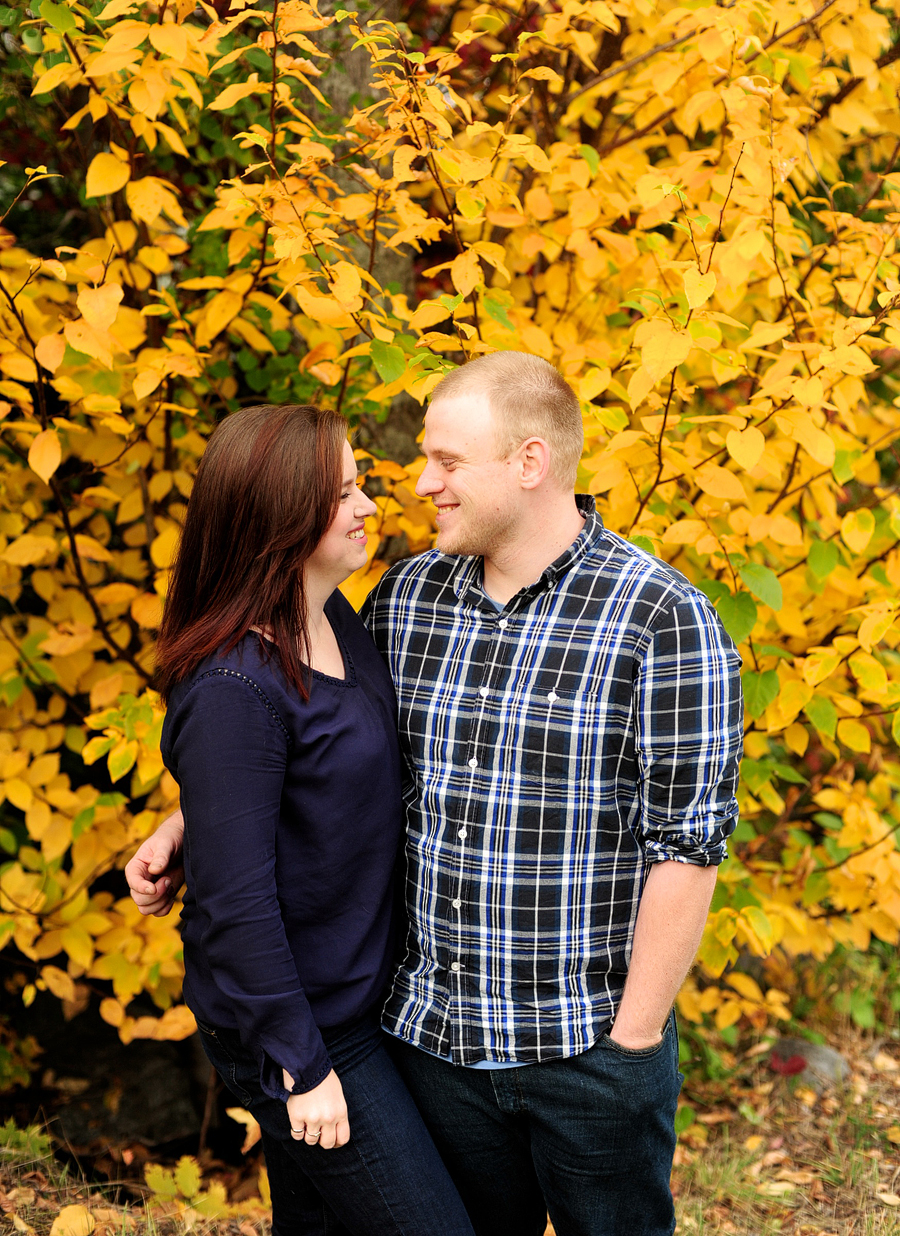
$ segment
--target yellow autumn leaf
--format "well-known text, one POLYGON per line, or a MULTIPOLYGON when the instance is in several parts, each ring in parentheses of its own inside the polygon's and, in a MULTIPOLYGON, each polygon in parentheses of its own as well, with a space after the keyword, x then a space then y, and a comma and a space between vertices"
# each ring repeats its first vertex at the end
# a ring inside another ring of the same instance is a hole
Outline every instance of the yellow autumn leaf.
POLYGON ((86 177, 86 197, 91 198, 112 194, 123 188, 130 178, 130 167, 115 155, 108 152, 102 152, 95 155, 88 169, 86 177))
POLYGON ((248 81, 243 83, 235 83, 225 88, 218 97, 206 106, 212 111, 227 110, 243 99, 266 88, 264 84, 258 82, 258 75, 254 73, 250 77, 248 81))
POLYGON ((739 478, 727 469, 713 464, 706 464, 697 470, 696 481, 701 490, 712 497, 733 502, 746 502, 746 494, 739 478))
POLYGON ((160 181, 154 177, 144 177, 138 180, 129 181, 125 189, 127 204, 137 220, 150 224, 154 224, 166 206, 166 193, 160 181))
POLYGON ((848 512, 843 518, 840 527, 841 538, 850 550, 855 554, 861 554, 869 544, 875 529, 875 519, 873 513, 866 508, 848 512))
POLYGON ((11 565, 18 566, 32 566, 42 562, 50 556, 56 556, 60 550, 55 538, 44 535, 25 534, 12 541, 0 554, 0 559, 11 565))
POLYGON ((55 373, 63 361, 65 350, 65 338, 60 334, 44 335, 38 342, 35 348, 35 357, 40 364, 51 373, 55 373))
POLYGON ((61 446, 57 432, 53 429, 46 429, 36 436, 28 452, 28 462, 31 469, 46 483, 58 468, 62 457, 61 446))
POLYGON ((40 646, 46 655, 55 656, 69 656, 79 651, 89 644, 94 634, 94 628, 84 623, 76 622, 67 622, 52 631, 41 640, 40 646))
POLYGON ((663 536, 663 543, 680 545, 693 544, 702 536, 708 532, 708 526, 703 520, 681 519, 667 528, 663 536))
POLYGON ((160 625, 162 617, 162 599, 154 593, 145 593, 133 599, 130 608, 130 613, 139 626, 146 629, 157 629, 160 625))
POLYGON ((749 472, 759 463, 765 449, 765 438, 761 431, 751 426, 743 430, 730 430, 726 437, 726 446, 729 454, 741 468, 749 472))
POLYGON ((55 966, 43 966, 39 975, 53 995, 60 999, 74 1002, 76 998, 75 985, 70 975, 55 966))
POLYGON ((857 635, 860 645, 866 652, 870 652, 885 636, 897 620, 898 616, 895 612, 870 613, 860 625, 857 635))
POLYGON ((715 290, 717 281, 715 273, 711 272, 702 275, 696 267, 692 266, 684 270, 683 279, 688 306, 693 310, 699 308, 709 300, 715 290))
POLYGON ((474 252, 468 250, 454 258, 450 268, 452 282, 457 291, 466 297, 482 283, 483 277, 478 257, 474 252))
POLYGON ((53 66, 47 70, 38 78, 32 91, 35 96, 50 93, 61 85, 70 83, 81 76, 81 69, 69 61, 64 61, 53 66))
POLYGON ((178 545, 179 537, 178 529, 174 527, 168 527, 155 538, 151 545, 150 554, 154 565, 161 569, 165 569, 171 566, 178 545))
POLYGON ((360 273, 358 268, 349 262, 339 260, 331 269, 331 290, 336 299, 346 308, 351 311, 355 311, 361 307, 360 291, 362 282, 360 273))
POLYGON ((180 62, 186 59, 188 52, 189 44, 187 32, 184 27, 173 22, 163 24, 153 24, 150 29, 149 38, 151 44, 155 50, 180 62))
POLYGON ((197 331, 197 342, 200 347, 208 346, 237 315, 243 306, 243 297, 230 289, 224 289, 213 297, 206 307, 201 323, 197 331))
POLYGON ((860 721, 853 718, 844 718, 838 721, 837 730, 838 741, 852 751, 863 754, 868 753, 871 749, 871 736, 866 726, 860 721))
POLYGON ((90 1236, 95 1227, 95 1221, 89 1210, 83 1205, 72 1204, 63 1207, 53 1221, 50 1230, 50 1236, 90 1236))
POLYGON ((112 555, 96 538, 83 534, 75 534, 75 543, 77 552, 80 558, 98 562, 108 562, 112 560, 112 555))
POLYGON ((242 1124, 246 1130, 244 1141, 241 1148, 241 1153, 246 1154, 261 1139, 261 1128, 254 1116, 244 1108, 231 1107, 226 1109, 226 1114, 237 1123, 242 1124))
POLYGON ((694 342, 688 333, 668 330, 651 339, 641 348, 642 366, 652 378, 654 382, 665 376, 688 358, 694 342))
POLYGON ((117 1027, 121 1025, 125 1018, 125 1010, 121 1003, 117 1000, 110 997, 106 997, 101 1002, 99 1008, 99 1012, 102 1019, 112 1026, 117 1027))
POLYGON ((114 322, 124 295, 123 287, 114 283, 107 283, 99 287, 83 289, 78 295, 76 302, 85 321, 91 329, 97 332, 107 332, 114 322))
POLYGON ((293 293, 303 313, 313 321, 338 328, 352 326, 354 321, 347 310, 330 296, 314 295, 304 284, 299 284, 293 289, 293 293))

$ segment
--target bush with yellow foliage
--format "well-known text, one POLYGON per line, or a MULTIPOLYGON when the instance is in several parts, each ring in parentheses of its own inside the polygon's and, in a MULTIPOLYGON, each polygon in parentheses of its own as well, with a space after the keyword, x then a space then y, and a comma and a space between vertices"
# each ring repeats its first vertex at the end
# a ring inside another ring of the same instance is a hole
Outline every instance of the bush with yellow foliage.
POLYGON ((234 407, 258 401, 327 402, 369 425, 368 471, 378 500, 368 567, 346 585, 357 603, 396 555, 429 545, 432 519, 412 491, 419 462, 378 458, 378 423, 399 395, 422 402, 446 369, 486 350, 524 348, 558 364, 582 400, 587 442, 580 478, 610 528, 680 568, 707 593, 742 652, 748 718, 739 828, 721 877, 697 969, 680 998, 687 1019, 763 1026, 790 1013, 786 987, 796 960, 900 935, 900 626, 900 468, 898 462, 900 151, 898 0, 873 8, 856 0, 734 0, 724 5, 646 0, 431 4, 410 26, 301 0, 242 1, 44 0, 30 11, 0 9, 21 92, 10 108, 54 153, 38 168, 0 168, 0 187, 25 196, 8 207, 0 243, 0 787, 3 793, 0 940, 35 967, 23 996, 46 986, 74 1012, 94 989, 122 1037, 183 1037, 194 1025, 180 999, 180 939, 172 920, 144 919, 104 881, 176 801, 158 749, 162 713, 152 689, 153 637, 192 477, 211 428, 234 407), (51 245, 22 208, 37 191, 71 200, 77 227, 51 245), (342 61, 365 56, 364 86, 339 115, 327 105, 342 61), (406 285, 378 281, 388 255, 419 269, 406 285), (733 965, 746 953, 767 959, 758 981, 733 965), (128 1013, 142 991, 162 1010, 158 1018, 128 1013))

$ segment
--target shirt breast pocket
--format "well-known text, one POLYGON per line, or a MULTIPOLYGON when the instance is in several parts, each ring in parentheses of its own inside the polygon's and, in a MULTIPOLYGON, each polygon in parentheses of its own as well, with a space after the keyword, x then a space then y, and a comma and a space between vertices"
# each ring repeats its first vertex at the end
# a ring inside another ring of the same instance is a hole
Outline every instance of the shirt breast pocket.
POLYGON ((607 728, 607 708, 599 692, 584 692, 565 690, 552 683, 539 683, 516 694, 512 703, 515 714, 515 745, 521 774, 526 780, 539 782, 546 786, 570 786, 599 778, 607 728))

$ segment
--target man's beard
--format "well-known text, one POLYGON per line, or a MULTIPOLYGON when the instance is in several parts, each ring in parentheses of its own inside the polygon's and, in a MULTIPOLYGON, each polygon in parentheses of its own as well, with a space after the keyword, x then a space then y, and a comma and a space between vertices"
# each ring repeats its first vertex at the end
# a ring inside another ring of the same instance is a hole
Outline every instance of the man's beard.
MULTIPOLYGON (((509 506, 482 514, 466 510, 457 527, 444 530, 439 525, 436 547, 440 552, 454 555, 492 557, 502 545, 510 543, 515 527, 517 517, 509 506)), ((462 513, 464 509, 461 505, 457 510, 457 514, 462 513)))

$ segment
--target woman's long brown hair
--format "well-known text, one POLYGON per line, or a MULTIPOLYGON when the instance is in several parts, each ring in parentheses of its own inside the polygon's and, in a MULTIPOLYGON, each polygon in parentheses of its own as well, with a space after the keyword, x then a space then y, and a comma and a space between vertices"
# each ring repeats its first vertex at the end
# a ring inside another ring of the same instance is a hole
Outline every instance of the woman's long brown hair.
POLYGON ((218 648, 230 651, 253 626, 270 627, 285 677, 306 699, 309 651, 303 567, 336 515, 340 496, 346 423, 338 413, 309 406, 263 406, 244 409, 226 418, 213 433, 199 465, 170 582, 157 647, 157 688, 165 701, 176 684, 192 672, 203 659, 218 648))

